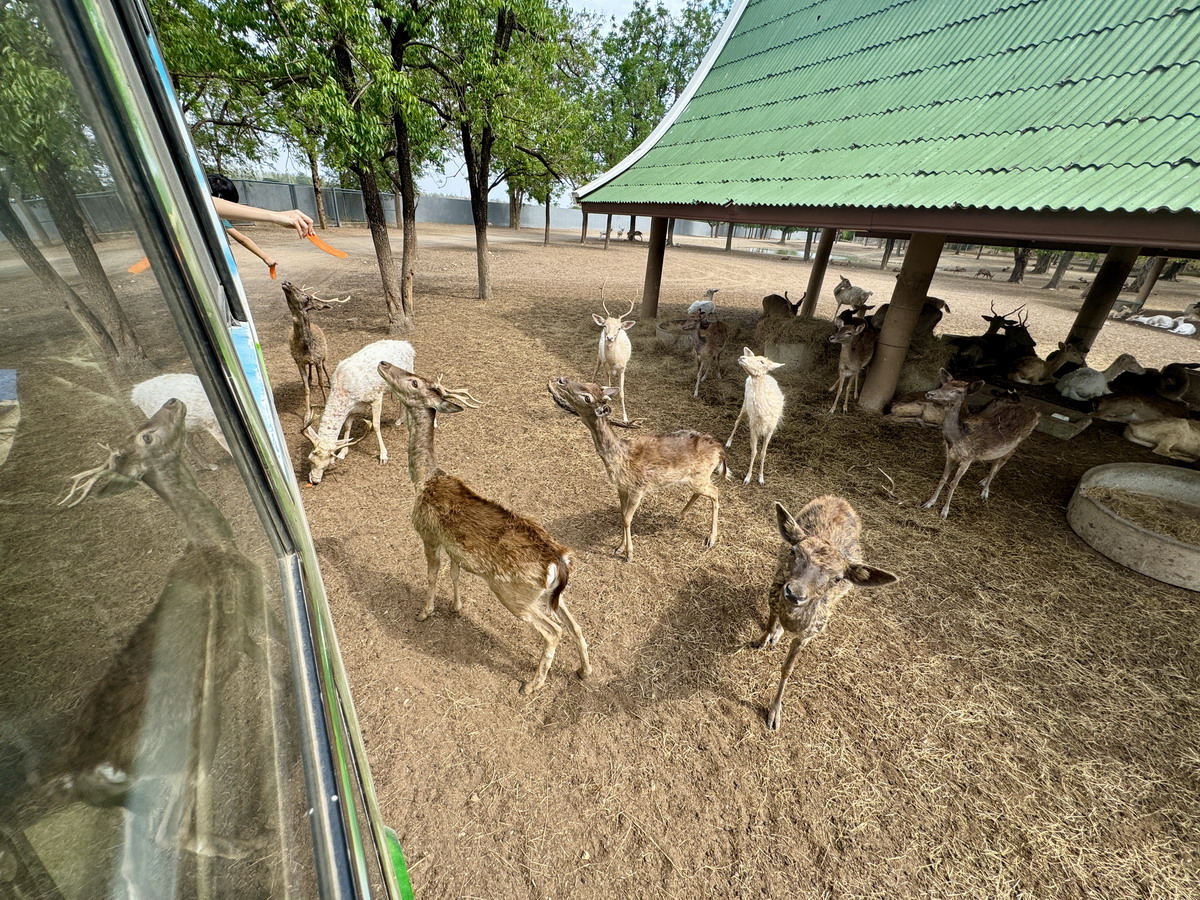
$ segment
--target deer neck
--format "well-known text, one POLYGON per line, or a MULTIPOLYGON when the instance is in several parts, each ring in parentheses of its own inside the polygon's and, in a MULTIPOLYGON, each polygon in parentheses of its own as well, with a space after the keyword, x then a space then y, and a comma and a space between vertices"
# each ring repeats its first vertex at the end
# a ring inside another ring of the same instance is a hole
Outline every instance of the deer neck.
POLYGON ((613 426, 608 422, 607 417, 599 417, 594 416, 584 419, 592 435, 596 451, 606 465, 610 466, 625 453, 625 441, 617 435, 613 426))
POLYGON ((947 406, 943 424, 943 432, 947 442, 953 445, 962 439, 968 433, 962 418, 962 407, 965 401, 965 395, 959 397, 951 404, 947 406))
POLYGON ((408 438, 408 454, 410 479, 415 486, 419 487, 435 475, 441 473, 435 457, 434 444, 435 412, 424 405, 416 408, 406 406, 408 438))
POLYGON ((159 465, 149 471, 143 480, 175 514, 184 532, 187 543, 192 547, 228 545, 233 542, 234 535, 227 521, 218 508, 198 486, 191 468, 181 459, 177 457, 165 465, 159 465))
POLYGON ((330 390, 318 429, 319 435, 323 440, 329 443, 336 441, 340 430, 356 404, 355 400, 345 388, 339 385, 335 379, 333 386, 330 390))
POLYGON ((292 313, 294 332, 306 345, 311 343, 312 339, 311 325, 306 314, 301 313, 292 313))

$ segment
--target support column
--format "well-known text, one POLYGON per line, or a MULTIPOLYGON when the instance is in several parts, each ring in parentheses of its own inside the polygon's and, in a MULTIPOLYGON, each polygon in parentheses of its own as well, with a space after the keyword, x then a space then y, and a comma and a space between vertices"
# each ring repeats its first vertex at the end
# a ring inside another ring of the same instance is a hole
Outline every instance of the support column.
POLYGON ((612 229, 612 221, 613 217, 612 214, 607 214, 604 243, 604 248, 606 251, 609 247, 612 229))
POLYGON ((805 243, 804 254, 803 258, 805 262, 811 260, 811 252, 814 230, 811 228, 806 228, 806 238, 805 243))
POLYGON ((822 228, 820 237, 810 273, 809 279, 803 303, 798 314, 803 317, 812 317, 816 306, 836 234, 836 230, 831 228, 822 228))
POLYGON ((580 243, 585 243, 588 224, 588 211, 582 211, 582 223, 580 243))
POLYGON ((1085 353, 1090 349, 1120 293, 1140 252, 1140 247, 1113 246, 1109 249, 1067 337, 1066 341, 1085 353))
POLYGON ((727 235, 725 247, 725 251, 727 252, 731 251, 734 228, 734 223, 727 223, 727 235))
POLYGON ((674 233, 676 220, 673 216, 668 221, 667 236, 666 240, 667 246, 674 247, 674 233))
POLYGON ((914 328, 930 286, 945 240, 944 234, 912 234, 888 311, 859 400, 859 407, 872 412, 881 412, 894 395, 901 368, 905 360, 914 328))
POLYGON ((658 304, 665 251, 667 224, 666 217, 652 217, 642 301, 640 315, 642 319, 656 319, 658 315, 658 304))
POLYGON ((881 263, 881 269, 886 270, 894 249, 895 243, 895 238, 886 238, 885 247, 881 263))
POLYGON ((1136 309, 1140 310, 1144 305, 1148 299, 1169 258, 1160 256, 1154 259, 1135 301, 1136 305, 1136 309))

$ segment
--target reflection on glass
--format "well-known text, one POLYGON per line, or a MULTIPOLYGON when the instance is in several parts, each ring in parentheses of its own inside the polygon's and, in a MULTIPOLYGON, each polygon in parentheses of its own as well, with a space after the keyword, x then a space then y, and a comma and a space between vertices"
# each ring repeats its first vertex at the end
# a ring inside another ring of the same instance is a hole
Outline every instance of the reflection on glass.
POLYGON ((280 587, 276 560, 163 297, 162 273, 136 269, 146 250, 133 234, 122 191, 102 154, 33 3, 0 0, 0 643, 0 896, 59 898, 312 897, 311 844, 295 733, 287 655, 279 623, 280 587))

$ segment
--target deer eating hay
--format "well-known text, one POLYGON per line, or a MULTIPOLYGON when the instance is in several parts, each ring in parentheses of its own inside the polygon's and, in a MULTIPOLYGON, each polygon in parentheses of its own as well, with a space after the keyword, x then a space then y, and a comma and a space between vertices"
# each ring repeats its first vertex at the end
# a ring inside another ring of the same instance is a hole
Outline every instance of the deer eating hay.
POLYGON ((545 640, 545 648, 535 675, 520 688, 525 695, 543 686, 562 636, 564 620, 575 641, 580 659, 579 678, 585 678, 592 672, 586 642, 562 595, 568 584, 571 561, 569 548, 556 542, 541 525, 475 493, 464 481, 441 470, 434 454, 434 431, 438 413, 450 414, 481 405, 467 391, 444 388, 438 380, 432 382, 385 361, 378 364, 378 373, 405 408, 409 437, 409 473, 415 489, 412 523, 424 546, 428 575, 428 594, 417 620, 426 620, 433 612, 443 552, 448 556, 453 595, 453 611, 460 612, 462 605, 458 584, 460 568, 481 577, 510 613, 531 626, 545 640))
POLYGON ((633 558, 631 522, 646 493, 672 485, 687 485, 693 492, 680 514, 681 519, 697 499, 704 497, 711 501, 711 525, 704 547, 711 548, 717 541, 719 494, 711 479, 713 473, 729 478, 723 445, 710 435, 691 431, 679 431, 661 434, 638 434, 631 437, 618 437, 614 427, 633 428, 638 424, 612 422, 610 401, 615 394, 615 389, 590 383, 577 383, 562 377, 548 381, 548 392, 558 406, 581 419, 591 432, 596 450, 604 464, 610 480, 617 485, 623 524, 623 541, 613 552, 631 563, 633 558))

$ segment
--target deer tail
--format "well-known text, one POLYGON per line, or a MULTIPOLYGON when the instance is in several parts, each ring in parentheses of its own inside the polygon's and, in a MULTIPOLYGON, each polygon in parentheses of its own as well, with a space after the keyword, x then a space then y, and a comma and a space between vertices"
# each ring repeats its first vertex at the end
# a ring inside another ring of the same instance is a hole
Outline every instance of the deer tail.
POLYGON ((727 481, 731 480, 731 474, 727 464, 725 448, 721 446, 719 463, 716 471, 718 475, 723 477, 727 481))
MULTIPOLYGON (((568 586, 569 578, 570 557, 568 553, 563 551, 551 565, 555 567, 554 577, 555 583, 546 585, 551 591, 548 604, 551 611, 557 611, 560 604, 560 596, 568 586)), ((551 573, 548 573, 548 580, 551 573)))

